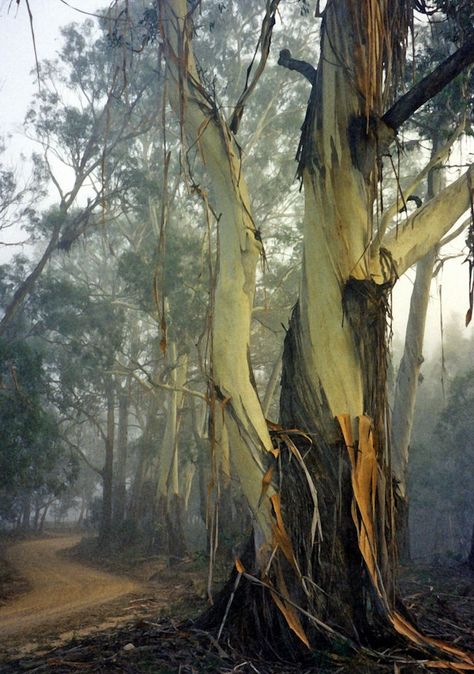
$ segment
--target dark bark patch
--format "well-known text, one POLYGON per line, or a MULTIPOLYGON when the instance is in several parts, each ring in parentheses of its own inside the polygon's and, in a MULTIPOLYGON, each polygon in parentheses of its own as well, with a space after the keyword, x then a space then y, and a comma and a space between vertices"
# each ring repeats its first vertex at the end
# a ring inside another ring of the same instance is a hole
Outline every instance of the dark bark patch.
POLYGON ((374 168, 376 159, 377 139, 377 123, 375 118, 372 114, 368 119, 365 115, 352 116, 347 131, 352 164, 363 175, 365 180, 368 180, 370 174, 374 168))

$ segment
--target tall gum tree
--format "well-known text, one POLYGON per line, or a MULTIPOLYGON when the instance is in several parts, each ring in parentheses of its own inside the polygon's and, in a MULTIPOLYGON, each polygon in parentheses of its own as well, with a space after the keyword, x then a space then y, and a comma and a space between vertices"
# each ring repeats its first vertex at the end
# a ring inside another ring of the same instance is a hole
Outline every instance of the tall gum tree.
MULTIPOLYGON (((293 648, 297 640, 313 648, 322 636, 342 635, 353 643, 369 643, 395 629, 419 644, 425 640, 396 612, 394 519, 386 407, 386 330, 389 293, 397 278, 432 248, 470 206, 470 170, 394 228, 388 218, 375 218, 380 158, 394 141, 398 127, 474 59, 473 43, 463 47, 394 104, 393 99, 413 10, 411 2, 329 0, 321 21, 321 48, 318 69, 292 59, 287 50, 280 62, 311 80, 312 89, 302 133, 299 170, 305 193, 304 246, 300 294, 285 341, 279 425, 267 425, 254 385, 248 356, 256 264, 262 248, 253 219, 236 134, 245 107, 240 98, 238 112, 228 125, 201 82, 192 52, 192 12, 185 0, 163 0, 158 3, 160 28, 166 60, 170 101, 190 146, 199 148, 211 185, 211 199, 218 218, 219 262, 215 284, 212 333, 212 373, 218 413, 222 413, 228 432, 233 470, 238 475, 254 519, 253 549, 236 566, 234 586, 241 584, 239 597, 233 592, 223 605, 226 624, 235 626, 241 639, 267 639, 273 646, 293 648)), ((260 59, 263 63, 278 2, 267 2, 262 26, 260 59)))

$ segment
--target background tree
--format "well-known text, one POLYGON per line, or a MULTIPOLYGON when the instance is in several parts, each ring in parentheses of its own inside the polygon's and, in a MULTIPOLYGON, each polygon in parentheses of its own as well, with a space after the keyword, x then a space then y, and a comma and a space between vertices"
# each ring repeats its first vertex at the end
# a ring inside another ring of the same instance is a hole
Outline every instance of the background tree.
POLYGON ((39 512, 51 498, 57 498, 74 479, 77 472, 77 463, 61 440, 57 416, 47 402, 47 381, 40 349, 21 343, 7 343, 3 339, 0 343, 0 374, 1 378, 0 401, 1 428, 0 432, 1 502, 0 518, 7 522, 15 521, 19 527, 27 529, 34 523, 30 519, 34 507, 36 507, 35 528, 40 525, 39 512))

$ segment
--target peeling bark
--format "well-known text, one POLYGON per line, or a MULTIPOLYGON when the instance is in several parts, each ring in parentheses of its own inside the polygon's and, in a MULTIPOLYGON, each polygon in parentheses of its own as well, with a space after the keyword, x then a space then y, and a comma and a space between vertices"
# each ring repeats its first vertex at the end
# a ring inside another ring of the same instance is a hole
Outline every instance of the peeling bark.
POLYGON ((378 151, 393 140, 394 134, 381 120, 388 98, 382 74, 404 35, 390 33, 390 22, 406 5, 339 0, 327 4, 322 25, 321 55, 304 124, 300 149, 300 170, 305 192, 304 248, 300 294, 285 342, 280 410, 282 427, 274 425, 270 439, 248 365, 249 332, 259 245, 241 170, 239 148, 200 83, 192 57, 189 24, 185 23, 186 2, 165 1, 162 25, 172 102, 190 142, 198 146, 214 189, 214 209, 219 215, 219 264, 213 316, 213 371, 218 413, 222 413, 228 433, 233 471, 238 475, 254 517, 254 538, 237 567, 227 593, 219 598, 209 620, 221 625, 223 613, 242 639, 269 639, 272 648, 294 649, 296 641, 311 647, 336 635, 352 644, 377 640, 396 631, 418 640, 394 610, 394 512, 387 437, 387 328, 388 294, 399 273, 429 250, 468 205, 467 176, 443 192, 447 204, 433 200, 409 218, 414 234, 405 227, 378 240, 372 213, 378 176, 378 151), (368 6, 375 6, 380 22, 371 23, 368 6))
POLYGON ((170 381, 173 388, 168 395, 168 401, 165 430, 157 459, 158 478, 157 491, 157 512, 156 516, 157 534, 154 545, 161 549, 166 549, 170 559, 175 561, 183 557, 186 550, 183 527, 183 507, 179 481, 179 448, 178 441, 179 415, 183 401, 183 395, 182 388, 186 382, 188 363, 188 354, 177 355, 176 343, 172 342, 167 345, 171 369, 170 381))
POLYGON ((231 131, 203 89, 195 64, 190 42, 190 18, 187 14, 187 4, 182 0, 163 2, 161 29, 165 41, 170 95, 170 100, 178 115, 190 144, 198 146, 213 186, 214 210, 219 215, 218 256, 219 262, 214 297, 212 336, 213 381, 218 401, 222 408, 232 450, 231 459, 247 499, 259 532, 257 545, 265 558, 269 553, 269 545, 272 539, 272 515, 269 498, 260 499, 262 479, 266 471, 265 454, 272 451, 272 444, 251 375, 248 360, 250 330, 255 283, 256 266, 261 252, 261 246, 252 217, 248 192, 242 173, 240 150, 231 131))

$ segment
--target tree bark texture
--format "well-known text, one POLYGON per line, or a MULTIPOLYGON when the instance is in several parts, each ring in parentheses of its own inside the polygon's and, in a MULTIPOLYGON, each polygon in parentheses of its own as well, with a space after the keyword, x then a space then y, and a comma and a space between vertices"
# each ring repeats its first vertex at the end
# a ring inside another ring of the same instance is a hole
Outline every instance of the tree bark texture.
POLYGON ((175 561, 182 558, 186 552, 183 524, 183 499, 180 490, 179 470, 180 472, 178 435, 179 427, 179 417, 183 402, 184 395, 182 389, 186 382, 188 363, 188 354, 177 355, 177 351, 175 342, 169 342, 168 347, 168 355, 171 369, 170 382, 175 389, 169 392, 164 434, 157 459, 158 473, 157 496, 156 533, 154 545, 160 550, 166 550, 170 559, 175 561))
POLYGON ((396 631, 423 644, 423 638, 395 611, 394 572, 394 511, 387 434, 387 329, 388 295, 398 275, 426 253, 469 207, 468 173, 433 199, 409 217, 395 235, 390 228, 386 234, 373 214, 379 170, 379 155, 394 139, 394 132, 381 119, 390 102, 390 68, 410 23, 405 3, 335 1, 327 3, 321 30, 321 55, 302 132, 299 167, 305 194, 304 247, 300 294, 284 344, 281 399, 281 426, 270 425, 270 438, 248 365, 250 317, 259 249, 235 139, 202 88, 193 60, 186 2, 163 1, 162 34, 164 38, 172 102, 189 139, 200 148, 214 190, 215 210, 219 215, 219 273, 216 283, 213 332, 214 385, 228 433, 233 470, 239 478, 254 517, 252 544, 236 564, 231 601, 216 602, 243 640, 271 641, 272 648, 295 646, 292 638, 310 647, 336 635, 353 643, 375 641, 396 631))
POLYGON ((112 376, 108 375, 105 387, 106 391, 106 407, 107 411, 106 424, 105 451, 105 461, 102 471, 103 493, 101 518, 99 534, 100 543, 106 545, 110 542, 112 531, 113 495, 113 470, 114 448, 115 422, 115 401, 114 386, 112 376))

